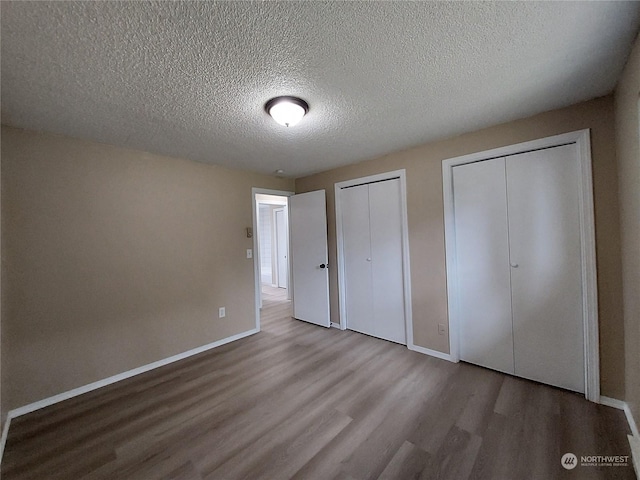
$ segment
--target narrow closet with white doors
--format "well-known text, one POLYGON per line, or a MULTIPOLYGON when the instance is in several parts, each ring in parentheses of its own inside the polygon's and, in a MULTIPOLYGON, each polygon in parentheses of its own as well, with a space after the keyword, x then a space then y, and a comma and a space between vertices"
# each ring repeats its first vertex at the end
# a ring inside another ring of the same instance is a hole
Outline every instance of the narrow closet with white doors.
POLYGON ((574 391, 585 392, 584 342, 579 183, 580 175, 576 143, 454 166, 453 173, 459 352, 461 360, 574 391))
POLYGON ((406 345, 404 294, 401 185, 399 177, 387 180, 348 186, 337 190, 340 205, 341 243, 344 296, 342 300, 347 329, 406 345))

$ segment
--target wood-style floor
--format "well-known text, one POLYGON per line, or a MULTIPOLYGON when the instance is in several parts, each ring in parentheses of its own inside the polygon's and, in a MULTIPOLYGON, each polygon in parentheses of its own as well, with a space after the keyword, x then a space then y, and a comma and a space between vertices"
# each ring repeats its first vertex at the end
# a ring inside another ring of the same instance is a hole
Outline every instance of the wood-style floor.
POLYGON ((629 455, 624 415, 620 411, 588 402, 581 396, 462 363, 456 364, 408 351, 405 347, 352 332, 321 328, 291 319, 289 303, 273 291, 265 296, 261 333, 13 420, 2 464, 2 479, 118 480, 285 479, 551 479, 634 478, 632 467, 578 467, 571 471, 561 468, 560 457, 568 451, 580 455, 629 455))

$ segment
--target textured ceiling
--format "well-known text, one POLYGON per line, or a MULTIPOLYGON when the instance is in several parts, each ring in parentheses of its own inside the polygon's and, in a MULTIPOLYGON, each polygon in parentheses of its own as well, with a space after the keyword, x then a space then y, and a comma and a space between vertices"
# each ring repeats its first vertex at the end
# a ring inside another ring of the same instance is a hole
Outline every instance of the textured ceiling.
POLYGON ((640 2, 103 2, 1 2, 1 61, 2 123, 41 130, 206 162, 269 173, 282 168, 287 176, 304 175, 608 94, 613 90, 640 24, 640 2), (294 128, 281 127, 268 117, 262 107, 270 97, 287 94, 300 96, 310 103, 310 113, 294 128))

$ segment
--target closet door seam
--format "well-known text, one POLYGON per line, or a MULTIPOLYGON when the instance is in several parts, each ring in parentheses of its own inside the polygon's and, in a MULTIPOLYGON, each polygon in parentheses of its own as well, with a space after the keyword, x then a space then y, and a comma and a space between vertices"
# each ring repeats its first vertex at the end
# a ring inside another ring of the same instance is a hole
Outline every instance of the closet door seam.
MULTIPOLYGON (((375 259, 373 253, 373 245, 371 233, 372 228, 371 227, 372 222, 371 217, 371 205, 370 184, 366 184, 367 192, 368 219, 369 227, 368 237, 369 241, 369 247, 368 251, 370 256, 370 266, 369 271, 371 290, 372 300, 374 297, 376 292, 372 290, 374 290, 374 265, 375 259)), ((371 320, 373 328, 373 332, 374 336, 378 336, 378 326, 377 322, 376 313, 374 309, 372 309, 372 318, 371 320)))
POLYGON ((509 187, 507 163, 508 157, 504 157, 505 185, 504 194, 505 192, 505 200, 507 220, 507 234, 508 256, 509 265, 510 305, 512 328, 511 327, 512 345, 513 367, 514 374, 517 374, 515 347, 514 320, 513 297, 513 279, 511 249, 511 230, 509 208, 509 187))

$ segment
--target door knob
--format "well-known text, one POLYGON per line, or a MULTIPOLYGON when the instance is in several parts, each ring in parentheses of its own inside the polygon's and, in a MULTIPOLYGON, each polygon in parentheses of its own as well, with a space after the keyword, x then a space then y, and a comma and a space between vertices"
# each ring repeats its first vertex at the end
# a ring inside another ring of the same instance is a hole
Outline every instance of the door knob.
POLYGON ((366 260, 367 262, 371 262, 371 258, 366 258, 366 260))
POLYGON ((327 268, 327 265, 323 263, 318 266, 322 269, 327 268))

